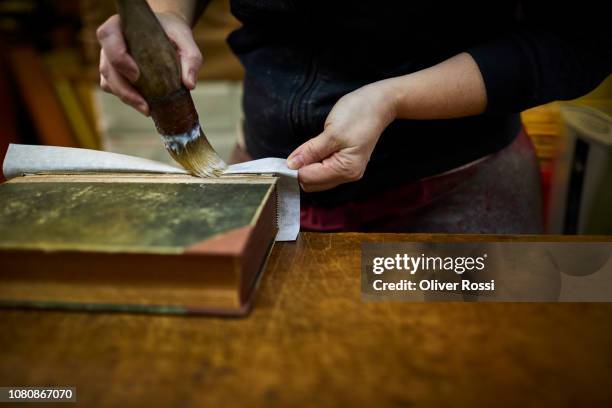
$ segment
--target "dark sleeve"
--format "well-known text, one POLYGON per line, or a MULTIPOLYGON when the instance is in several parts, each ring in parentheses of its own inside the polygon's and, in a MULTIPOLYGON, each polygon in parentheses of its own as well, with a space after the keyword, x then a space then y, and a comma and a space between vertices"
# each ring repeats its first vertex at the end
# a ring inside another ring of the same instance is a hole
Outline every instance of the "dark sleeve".
POLYGON ((565 6, 562 2, 536 1, 522 7, 518 23, 503 36, 492 41, 467 50, 478 64, 486 86, 488 102, 487 111, 496 112, 519 112, 528 108, 552 101, 573 99, 588 93, 600 84, 612 71, 612 42, 609 15, 600 2, 584 1, 565 6))

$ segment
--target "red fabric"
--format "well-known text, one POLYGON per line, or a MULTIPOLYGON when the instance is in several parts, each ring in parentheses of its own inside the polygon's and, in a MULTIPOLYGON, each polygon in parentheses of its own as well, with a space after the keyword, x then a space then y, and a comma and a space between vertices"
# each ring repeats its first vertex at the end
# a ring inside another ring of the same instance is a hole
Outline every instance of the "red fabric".
MULTIPOLYGON (((393 225, 396 219, 398 224, 406 224, 406 218, 413 217, 423 209, 463 184, 480 170, 487 161, 493 160, 498 153, 478 161, 442 174, 426 178, 387 190, 362 200, 350 202, 333 207, 318 207, 311 204, 303 203, 301 209, 301 231, 310 231, 329 232, 336 231, 367 231, 378 230, 377 226, 393 225)), ((533 155, 533 145, 522 129, 516 140, 511 146, 506 148, 516 153, 533 155)))

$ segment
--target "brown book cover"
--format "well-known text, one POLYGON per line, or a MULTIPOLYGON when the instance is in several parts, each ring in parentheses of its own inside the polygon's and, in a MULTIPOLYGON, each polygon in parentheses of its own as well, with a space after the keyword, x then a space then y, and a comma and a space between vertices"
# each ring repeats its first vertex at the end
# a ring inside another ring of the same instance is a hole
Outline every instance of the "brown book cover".
POLYGON ((108 174, 38 175, 18 177, 0 185, 0 306, 153 312, 158 313, 205 313, 243 315, 250 309, 257 282, 277 233, 276 178, 271 176, 228 176, 217 179, 204 179, 183 175, 108 174))

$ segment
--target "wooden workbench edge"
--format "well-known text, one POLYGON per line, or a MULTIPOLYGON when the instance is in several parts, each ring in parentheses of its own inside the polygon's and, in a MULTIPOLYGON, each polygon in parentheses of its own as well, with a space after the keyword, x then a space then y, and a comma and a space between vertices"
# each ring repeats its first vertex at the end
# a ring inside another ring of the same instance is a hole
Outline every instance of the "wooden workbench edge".
POLYGON ((367 242, 377 241, 394 242, 476 242, 549 242, 612 242, 612 235, 555 235, 551 234, 531 235, 474 234, 456 234, 438 233, 434 234, 426 233, 386 233, 368 232, 369 233, 358 232, 324 233, 310 232, 300 232, 300 239, 309 239, 315 236, 320 236, 333 234, 338 238, 343 238, 367 242))

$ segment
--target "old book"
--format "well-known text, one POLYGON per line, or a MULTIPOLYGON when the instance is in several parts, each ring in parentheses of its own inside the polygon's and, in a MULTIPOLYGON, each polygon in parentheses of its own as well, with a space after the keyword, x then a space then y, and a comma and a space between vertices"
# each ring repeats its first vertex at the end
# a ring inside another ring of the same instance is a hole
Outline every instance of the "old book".
POLYGON ((277 234, 277 178, 272 176, 229 175, 218 179, 204 179, 174 174, 74 174, 70 175, 29 175, 18 177, 0 185, 0 305, 16 306, 181 313, 245 314, 249 309, 257 282, 277 234))

